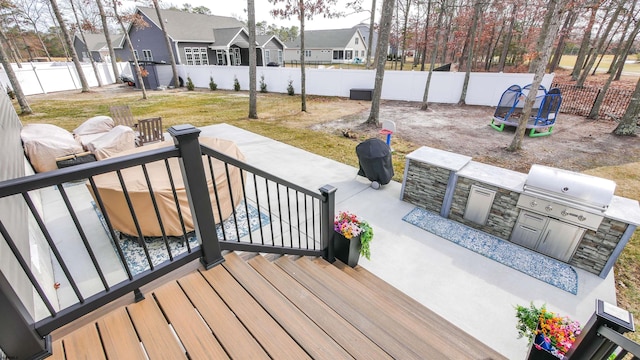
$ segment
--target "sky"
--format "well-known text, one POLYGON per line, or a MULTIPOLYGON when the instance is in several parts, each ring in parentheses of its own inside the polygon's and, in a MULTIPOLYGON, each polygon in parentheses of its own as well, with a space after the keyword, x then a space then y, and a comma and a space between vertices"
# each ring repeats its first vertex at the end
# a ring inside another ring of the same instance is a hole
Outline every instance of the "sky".
MULTIPOLYGON (((345 17, 334 19, 325 19, 321 16, 317 16, 312 19, 305 22, 305 30, 311 30, 328 29, 349 28, 362 22, 369 23, 369 16, 371 5, 371 0, 362 0, 362 7, 368 10, 360 13, 354 13, 352 9, 346 9, 346 0, 338 0, 337 10, 348 14, 352 13, 345 17)), ((190 3, 193 7, 204 6, 210 9, 213 15, 227 16, 231 16, 247 20, 247 14, 245 10, 247 6, 247 2, 243 0, 169 0, 164 2, 166 4, 170 3, 180 7, 185 3, 190 3)), ((275 24, 288 27, 293 26, 299 26, 299 21, 296 17, 289 20, 283 20, 274 18, 270 15, 270 11, 275 6, 266 0, 254 0, 256 12, 256 22, 265 21, 269 24, 275 24)), ((376 20, 379 16, 379 10, 376 13, 376 20)), ((377 1, 381 4, 381 0, 377 1)))

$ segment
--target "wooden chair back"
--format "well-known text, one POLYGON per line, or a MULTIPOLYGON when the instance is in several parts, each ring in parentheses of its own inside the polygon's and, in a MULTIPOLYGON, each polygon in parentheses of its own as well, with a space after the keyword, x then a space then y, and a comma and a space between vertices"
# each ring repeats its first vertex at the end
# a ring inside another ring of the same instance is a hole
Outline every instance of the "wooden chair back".
POLYGON ((162 121, 161 117, 156 117, 152 118, 144 119, 138 121, 138 142, 137 146, 142 146, 146 144, 165 140, 164 139, 163 134, 162 121))
POLYGON ((130 107, 127 105, 114 105, 109 107, 110 112, 116 126, 119 125, 123 125, 128 126, 134 129, 136 128, 136 123, 133 117, 130 107))

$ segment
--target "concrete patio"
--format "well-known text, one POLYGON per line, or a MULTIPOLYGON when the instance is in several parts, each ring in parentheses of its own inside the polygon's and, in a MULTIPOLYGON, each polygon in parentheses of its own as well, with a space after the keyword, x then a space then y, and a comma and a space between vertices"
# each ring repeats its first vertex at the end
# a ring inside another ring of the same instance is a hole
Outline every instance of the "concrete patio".
POLYGON ((612 272, 604 279, 576 268, 579 284, 576 296, 445 240, 406 222, 401 219, 415 207, 400 200, 401 183, 392 182, 378 190, 371 189, 368 179, 356 175, 357 169, 343 164, 226 124, 202 127, 201 136, 217 137, 235 141, 251 165, 310 189, 317 189, 326 184, 336 187, 336 211, 347 210, 360 216, 372 225, 375 235, 371 246, 372 260, 361 259, 360 265, 420 302, 470 334, 483 341, 510 359, 524 359, 527 352, 527 340, 517 338, 516 323, 514 305, 527 305, 531 300, 538 306, 546 303, 549 310, 568 316, 584 324, 594 312, 596 298, 616 304, 614 277, 612 272))

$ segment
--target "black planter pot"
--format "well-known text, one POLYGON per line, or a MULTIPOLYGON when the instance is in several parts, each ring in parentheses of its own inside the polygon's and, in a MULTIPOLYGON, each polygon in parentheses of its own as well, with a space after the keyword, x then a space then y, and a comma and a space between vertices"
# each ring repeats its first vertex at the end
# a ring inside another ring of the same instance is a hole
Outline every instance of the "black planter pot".
POLYGON ((528 355, 527 360, 557 360, 558 358, 550 352, 543 347, 548 347, 543 344, 542 338, 541 340, 540 335, 535 338, 534 344, 532 344, 528 355), (540 345, 544 348, 538 349, 536 348, 535 343, 540 345))
POLYGON ((341 233, 334 233, 333 241, 334 253, 336 258, 351 267, 355 267, 358 263, 360 255, 361 243, 360 236, 354 237, 350 239, 345 238, 341 233))

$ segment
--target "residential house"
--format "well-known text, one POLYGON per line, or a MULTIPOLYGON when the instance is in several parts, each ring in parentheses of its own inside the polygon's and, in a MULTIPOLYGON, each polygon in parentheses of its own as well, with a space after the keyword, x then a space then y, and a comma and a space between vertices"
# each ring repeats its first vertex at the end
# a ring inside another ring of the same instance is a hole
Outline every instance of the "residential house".
MULTIPOLYGON (((309 31, 305 31, 305 62, 316 63, 340 63, 361 62, 366 55, 366 43, 362 34, 357 28, 350 28, 346 29, 317 30, 309 31)), ((286 43, 285 56, 286 61, 300 61, 300 36, 294 40, 286 43)))
MULTIPOLYGON (((364 23, 357 24, 354 28, 359 30, 364 39, 365 45, 368 46, 369 42, 369 25, 364 23)), ((371 46, 371 59, 372 61, 375 56, 375 55, 377 47, 378 36, 378 32, 374 29, 371 46)))
MULTIPOLYGON (((89 62, 89 55, 97 62, 109 62, 110 58, 109 51, 106 40, 103 33, 94 34, 92 33, 85 33, 84 37, 87 43, 85 44, 82 36, 77 32, 74 37, 74 47, 81 62, 89 62)), ((124 34, 111 34, 112 45, 113 45, 116 56, 119 60, 123 54, 123 47, 124 34)))
MULTIPOLYGON (((175 10, 160 10, 166 30, 169 36, 177 64, 194 65, 249 65, 249 34, 243 23, 235 18, 222 16, 197 14, 175 10)), ((145 21, 150 26, 146 27, 130 26, 129 31, 129 36, 133 45, 135 56, 140 60, 159 63, 169 63, 170 59, 155 8, 138 7, 136 11, 145 21)), ((277 51, 283 51, 285 45, 275 37, 268 37, 256 42, 259 50, 257 54, 257 66, 265 66, 267 62, 262 60, 268 49, 270 61, 278 61, 277 51)))

